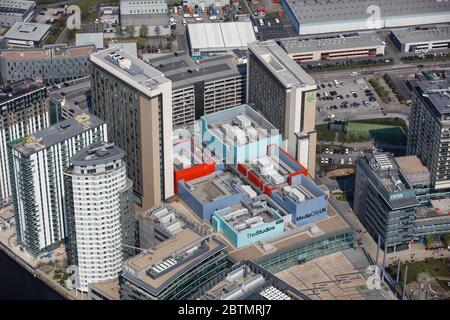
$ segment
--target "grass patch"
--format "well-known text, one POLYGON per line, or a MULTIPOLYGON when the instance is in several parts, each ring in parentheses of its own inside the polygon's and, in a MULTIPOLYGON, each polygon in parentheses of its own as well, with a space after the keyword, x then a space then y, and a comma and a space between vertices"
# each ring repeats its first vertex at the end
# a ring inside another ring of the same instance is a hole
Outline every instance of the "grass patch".
POLYGON ((361 142, 374 140, 380 142, 397 145, 406 144, 406 131, 403 126, 372 122, 358 122, 349 122, 347 128, 347 132, 340 135, 339 139, 345 142, 361 142))
POLYGON ((317 125, 316 128, 319 142, 320 141, 334 141, 336 136, 336 134, 335 132, 331 132, 328 128, 328 124, 320 124, 322 125, 317 125))
POLYGON ((378 142, 395 145, 402 145, 406 144, 407 136, 407 127, 405 122, 399 118, 383 118, 379 119, 356 120, 348 122, 346 132, 341 132, 337 133, 330 131, 327 124, 316 125, 316 129, 318 133, 318 141, 335 141, 336 137, 340 143, 350 143, 365 142, 374 140, 378 142))
MULTIPOLYGON (((443 258, 441 259, 436 259, 425 261, 421 261, 413 262, 408 264, 408 269, 407 282, 408 284, 417 280, 418 274, 422 272, 426 272, 432 277, 449 277, 450 273, 448 265, 448 260, 443 258)), ((406 265, 402 265, 400 270, 401 280, 405 271, 406 265)))

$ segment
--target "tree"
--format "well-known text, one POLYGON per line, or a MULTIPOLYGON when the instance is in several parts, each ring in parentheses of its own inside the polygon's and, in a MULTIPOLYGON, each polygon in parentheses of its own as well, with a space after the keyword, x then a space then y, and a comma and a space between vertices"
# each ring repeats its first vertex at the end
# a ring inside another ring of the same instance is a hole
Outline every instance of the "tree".
POLYGON ((158 37, 160 35, 161 31, 159 26, 156 26, 154 30, 155 33, 158 37))
POLYGON ((141 37, 146 37, 148 34, 148 30, 149 32, 148 26, 144 25, 143 24, 140 28, 139 33, 141 37))
POLYGON ((447 234, 443 234, 441 237, 441 240, 444 245, 448 247, 449 245, 450 247, 450 233, 445 233, 447 234))
POLYGON ((425 238, 425 247, 428 248, 430 247, 433 241, 433 239, 431 235, 426 235, 425 238))
POLYGON ((135 30, 134 26, 127 26, 126 29, 126 31, 130 37, 134 37, 135 30))

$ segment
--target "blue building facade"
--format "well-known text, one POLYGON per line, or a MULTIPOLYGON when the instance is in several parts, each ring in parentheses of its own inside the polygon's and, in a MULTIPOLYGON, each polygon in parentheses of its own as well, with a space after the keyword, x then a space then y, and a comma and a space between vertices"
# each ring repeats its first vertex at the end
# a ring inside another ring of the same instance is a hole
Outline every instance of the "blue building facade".
MULTIPOLYGON (((236 248, 241 248, 259 241, 266 240, 282 234, 284 231, 284 220, 277 211, 270 207, 267 207, 267 213, 272 217, 271 221, 262 223, 257 226, 247 228, 240 230, 229 222, 227 222, 225 216, 231 213, 240 211, 242 207, 237 206, 222 209, 215 212, 212 217, 212 224, 213 228, 224 235, 232 244, 236 248)), ((247 201, 260 201, 258 200, 265 196, 260 196, 256 199, 247 201)))
POLYGON ((271 194, 271 198, 286 211, 292 216, 291 222, 297 226, 303 226, 327 218, 328 214, 328 195, 317 186, 309 177, 302 175, 293 176, 291 185, 274 191, 271 194), (300 197, 305 196, 305 198, 299 199, 298 194, 300 191, 300 197))

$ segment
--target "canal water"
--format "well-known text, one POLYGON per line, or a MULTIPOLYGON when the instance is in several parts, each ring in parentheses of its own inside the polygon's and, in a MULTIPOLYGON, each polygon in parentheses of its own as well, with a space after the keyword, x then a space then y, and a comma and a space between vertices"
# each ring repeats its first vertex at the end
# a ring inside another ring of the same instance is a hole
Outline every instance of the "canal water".
POLYGON ((63 298, 53 290, 18 264, 2 251, 0 251, 0 300, 6 299, 19 300, 62 300, 63 298))

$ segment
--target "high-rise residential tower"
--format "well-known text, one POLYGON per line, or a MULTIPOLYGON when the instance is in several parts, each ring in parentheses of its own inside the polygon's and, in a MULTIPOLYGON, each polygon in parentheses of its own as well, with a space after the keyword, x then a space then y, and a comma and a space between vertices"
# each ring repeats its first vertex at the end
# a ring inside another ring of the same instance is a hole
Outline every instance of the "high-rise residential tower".
POLYGON ((128 249, 125 245, 135 247, 137 243, 137 224, 133 217, 132 204, 132 182, 126 176, 126 165, 123 159, 125 154, 123 150, 111 143, 101 141, 92 144, 76 153, 70 160, 70 164, 64 172, 65 186, 65 194, 67 214, 69 265, 76 271, 74 279, 76 289, 88 293, 88 284, 102 282, 117 278, 122 266, 122 261, 130 257, 123 249, 128 249))
POLYGON ((287 143, 287 151, 296 157, 299 162, 308 169, 309 174, 314 177, 315 173, 315 160, 317 134, 315 130, 316 98, 316 92, 317 86, 312 78, 295 62, 289 56, 274 40, 262 42, 256 42, 249 45, 249 53, 247 68, 247 103, 260 112, 280 131, 287 143))
POLYGON ((7 144, 15 140, 31 134, 47 127, 49 122, 47 99, 47 92, 45 86, 41 83, 30 80, 25 80, 5 86, 1 89, 0 102, 0 206, 8 203, 11 193, 9 177, 8 157, 7 144))
POLYGON ((92 97, 93 113, 108 123, 108 138, 125 151, 125 161, 127 165, 127 173, 133 184, 137 212, 143 212, 160 203, 174 194, 173 180, 172 129, 172 88, 171 81, 165 78, 163 74, 141 60, 136 58, 117 48, 110 49, 91 55, 92 69, 92 97))
POLYGON ((413 83, 412 98, 412 105, 410 115, 410 123, 408 134, 407 154, 412 155, 417 155, 430 172, 431 187, 437 190, 450 189, 450 79, 435 81, 417 81, 413 83))
POLYGON ((12 200, 14 207, 16 230, 18 243, 33 255, 37 256, 41 253, 55 248, 67 236, 64 196, 65 192, 63 175, 64 169, 69 163, 69 159, 78 151, 94 142, 105 140, 107 134, 106 123, 97 117, 87 114, 80 114, 74 118, 60 122, 52 126, 9 144, 9 164, 11 179, 12 200))

